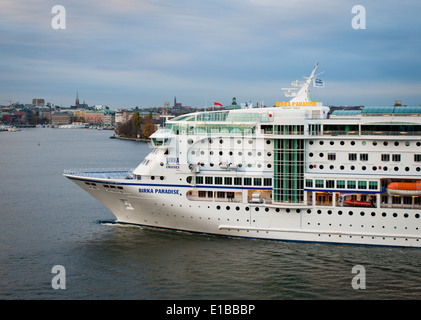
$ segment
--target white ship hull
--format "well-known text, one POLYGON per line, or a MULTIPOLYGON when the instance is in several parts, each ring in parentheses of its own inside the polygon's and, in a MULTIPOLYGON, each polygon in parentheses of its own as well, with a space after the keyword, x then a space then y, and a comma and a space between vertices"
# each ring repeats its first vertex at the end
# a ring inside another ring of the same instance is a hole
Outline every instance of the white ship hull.
POLYGON ((207 201, 187 202, 184 194, 188 187, 160 185, 146 185, 127 180, 95 179, 66 174, 66 176, 108 208, 116 217, 117 222, 135 225, 225 236, 291 241, 318 242, 348 244, 421 247, 421 236, 415 215, 419 210, 408 208, 378 209, 374 208, 332 207, 283 208, 262 204, 238 203, 226 201, 222 202, 207 201), (139 189, 150 189, 152 193, 140 193, 139 189), (165 190, 174 194, 159 193, 154 190, 165 190))
POLYGON ((167 121, 165 129, 160 129, 151 136, 152 151, 135 170, 123 173, 123 179, 115 172, 66 172, 66 176, 111 210, 119 222, 145 226, 228 236, 294 241, 421 247, 421 194, 388 194, 386 186, 404 183, 419 184, 421 169, 421 107, 400 107, 376 108, 372 107, 330 114, 330 109, 319 103, 311 103, 306 95, 317 68, 296 93, 287 90, 293 99, 276 107, 199 112, 180 116, 167 121))

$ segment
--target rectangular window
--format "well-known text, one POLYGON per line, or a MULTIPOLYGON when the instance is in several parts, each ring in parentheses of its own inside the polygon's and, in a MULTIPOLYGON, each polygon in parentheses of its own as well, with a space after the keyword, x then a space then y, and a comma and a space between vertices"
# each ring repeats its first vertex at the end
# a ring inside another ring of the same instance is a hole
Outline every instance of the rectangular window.
POLYGON ((372 190, 377 190, 378 188, 378 182, 376 181, 369 181, 369 189, 372 190))
POLYGON ((399 154, 393 154, 392 157, 392 161, 399 162, 401 161, 401 155, 399 154))
POLYGON ((213 198, 213 191, 207 191, 207 197, 209 198, 213 198))
POLYGON ((421 154, 414 154, 414 161, 417 162, 421 162, 421 154))
POLYGON ((252 184, 252 178, 244 178, 244 185, 249 186, 253 185, 252 184))
POLYGON ((350 153, 349 156, 349 160, 352 161, 356 161, 357 159, 357 154, 355 153, 350 153))
POLYGON ((200 198, 202 198, 206 197, 206 191, 199 191, 198 195, 199 195, 200 198))
POLYGON ((336 153, 328 153, 328 160, 336 160, 336 153))
POLYGON ((261 186, 262 184, 262 179, 260 178, 254 178, 254 186, 261 186))
POLYGON ((365 181, 358 181, 358 189, 367 189, 367 182, 365 181))
POLYGON ((326 183, 326 188, 334 188, 335 181, 333 180, 327 180, 326 183))
POLYGON ((205 177, 205 184, 212 185, 213 183, 213 177, 205 177))
POLYGON ((308 188, 312 188, 313 186, 313 180, 311 179, 306 179, 306 187, 308 188))
POLYGON ((340 189, 345 189, 345 181, 343 180, 339 180, 335 183, 337 184, 337 188, 340 189))
POLYGON ((203 184, 203 176, 196 176, 196 184, 203 184))
POLYGON ((264 186, 272 186, 272 179, 270 178, 264 178, 264 186))
POLYGON ((354 181, 347 181, 347 188, 350 189, 356 189, 356 182, 354 181))
POLYGON ((215 184, 218 185, 222 185, 222 177, 215 177, 215 184))
POLYGON ((316 180, 315 183, 316 188, 323 188, 324 186, 324 180, 316 180))
POLYGON ((232 185, 232 177, 225 177, 224 180, 224 184, 227 185, 232 185))
POLYGON ((234 180, 234 185, 242 185, 242 178, 240 177, 235 177, 234 180))
POLYGON ((361 153, 360 156, 360 161, 368 161, 368 154, 366 153, 361 153))
POLYGON ((388 154, 381 154, 381 160, 384 161, 390 161, 390 155, 388 154))
POLYGON ((217 198, 221 198, 219 199, 224 198, 225 198, 225 192, 217 192, 217 198))

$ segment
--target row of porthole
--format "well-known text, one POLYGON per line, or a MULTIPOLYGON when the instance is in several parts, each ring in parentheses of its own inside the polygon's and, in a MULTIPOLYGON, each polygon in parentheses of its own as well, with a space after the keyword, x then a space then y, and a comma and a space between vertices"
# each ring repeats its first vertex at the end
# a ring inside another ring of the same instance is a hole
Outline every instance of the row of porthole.
MULTIPOLYGON (((386 166, 372 166, 372 171, 383 170, 383 171, 387 171, 390 169, 386 166)), ((315 169, 320 168, 318 169, 322 170, 324 169, 324 165, 316 165, 310 164, 309 167, 309 169, 315 169)), ((392 168, 394 171, 398 171, 401 169, 397 166, 396 166, 392 168)), ((335 168, 335 166, 334 165, 330 165, 329 168, 330 170, 334 170, 335 168)), ((363 171, 367 170, 367 167, 365 166, 361 166, 361 170, 363 171)), ((410 171, 410 167, 406 167, 403 169, 407 172, 409 172, 410 171)), ((343 165, 342 165, 338 168, 341 170, 345 170, 345 166, 343 165)), ((354 170, 357 168, 353 165, 351 165, 350 168, 350 170, 354 170)), ((421 171, 421 167, 415 167, 416 171, 419 172, 421 171)))
MULTIPOLYGON (((213 155, 215 154, 213 150, 211 150, 210 152, 209 150, 209 155, 213 155)), ((242 156, 244 152, 240 151, 238 152, 238 156, 242 156)), ((192 150, 191 153, 191 155, 196 155, 196 151, 194 150, 192 150)), ((228 154, 229 155, 231 156, 234 155, 233 151, 229 151, 228 154)), ((262 156, 262 151, 261 153, 260 151, 255 154, 258 156, 262 156)), ((253 156, 253 152, 248 152, 247 155, 249 156, 253 156)), ((205 155, 205 151, 201 150, 203 151, 200 151, 200 155, 205 155)), ((273 154, 271 152, 267 152, 267 156, 269 157, 273 154)), ((224 153, 223 151, 219 151, 219 155, 221 155, 221 157, 224 153)), ((199 152, 198 155, 199 157, 199 152)))
MULTIPOLYGON (((209 144, 212 144, 214 142, 213 139, 209 138, 208 141, 209 144)), ((188 142, 189 144, 193 144, 193 139, 189 139, 188 142)), ((221 139, 219 141, 220 144, 223 144, 225 140, 221 139)), ((253 144, 253 140, 248 140, 248 144, 253 144)), ((266 144, 271 144, 271 141, 270 140, 266 140, 266 144)), ((242 142, 242 140, 237 140, 237 144, 241 144, 242 142)), ((200 141, 203 143, 205 143, 205 140, 200 141)))
MULTIPOLYGON (((413 216, 418 219, 421 217, 419 213, 417 213, 413 216)), ((387 217, 387 213, 386 212, 382 212, 381 216, 383 217, 387 217)), ((364 216, 367 214, 363 211, 361 211, 359 216, 364 216)), ((328 209, 327 214, 331 215, 334 211, 328 209)), ((355 213, 352 211, 348 211, 348 215, 352 216, 355 213)), ((344 213, 342 210, 338 210, 338 215, 342 215, 344 213)), ((405 213, 402 215, 406 218, 410 217, 408 213, 405 213)), ((373 217, 376 216, 376 212, 372 212, 369 214, 373 217)), ((396 218, 398 217, 398 213, 393 213, 392 216, 396 218)), ((217 205, 215 209, 219 210, 222 208, 220 205, 217 205)), ((302 209, 296 209, 295 212, 300 214, 301 210, 302 209)), ((238 205, 237 207, 236 205, 235 210, 239 211, 241 209, 238 205)), ((307 211, 308 215, 312 213, 312 210, 308 209, 307 211)), ((255 207, 256 212, 260 211, 260 207, 255 207)), ((271 211, 270 210, 267 206, 264 210, 267 212, 271 211)), ((225 210, 230 210, 231 208, 230 206, 226 206, 225 210)), ((317 210, 317 214, 322 214, 322 210, 317 210)), ((280 212, 280 208, 276 208, 275 210, 276 212, 280 212)), ((245 207, 245 210, 248 211, 251 209, 249 207, 245 207)), ((286 209, 286 212, 289 213, 291 212, 291 209, 286 209)))
MULTIPOLYGON (((319 145, 324 145, 325 141, 324 140, 320 140, 319 143, 319 145)), ((353 146, 357 143, 355 141, 351 141, 349 145, 353 146)), ((378 142, 377 141, 373 141, 372 144, 373 146, 377 146, 378 144, 378 142)), ((389 144, 389 142, 388 141, 384 141, 383 144, 384 146, 388 146, 389 144)), ((406 141, 405 144, 405 146, 409 146, 412 144, 408 141, 406 141)), ((399 146, 400 144, 400 142, 396 141, 394 143, 395 146, 399 146)), ((421 146, 421 142, 417 141, 416 144, 418 147, 421 146)), ((345 145, 345 141, 340 141, 340 145, 345 145)), ((314 144, 314 141, 310 140, 312 141, 309 141, 309 144, 312 145, 314 144)), ((330 145, 334 145, 335 143, 334 141, 330 141, 330 145)), ((366 145, 366 141, 362 141, 362 145, 366 145)))
MULTIPOLYGON (((413 216, 418 219, 421 217, 419 213, 417 213, 413 216)), ((348 211, 348 215, 350 215, 350 216, 354 215, 354 211, 350 211, 352 210, 348 211)), ((409 217, 409 213, 405 213, 403 214, 404 218, 408 218, 409 217)), ((381 215, 383 217, 387 217, 387 213, 386 212, 382 212, 381 215)), ((342 215, 344 213, 342 210, 338 210, 338 215, 342 215)), ((375 212, 372 212, 369 214, 373 217, 377 216, 375 212)), ((392 216, 396 218, 399 216, 398 213, 393 213, 392 216)), ((360 214, 360 216, 364 216, 367 214, 363 211, 361 211, 360 214)), ((330 215, 333 214, 332 210, 328 210, 327 213, 328 214, 330 215)), ((308 209, 306 213, 311 214, 312 212, 312 210, 308 209)), ((322 210, 317 210, 317 214, 322 214, 322 210)))
MULTIPOLYGON (((263 167, 263 165, 259 163, 254 167, 261 168, 263 167)), ((205 166, 205 164, 204 162, 198 162, 198 165, 203 166, 201 167, 205 166)), ((246 165, 248 168, 252 168, 253 166, 254 165, 250 163, 246 165)), ((209 165, 210 167, 214 167, 216 165, 212 162, 210 162, 209 165)), ((238 163, 237 165, 239 168, 243 167, 243 165, 242 163, 238 163)), ((268 168, 272 168, 272 163, 271 165, 270 163, 265 166, 268 168)), ((163 167, 163 162, 161 164, 163 167)), ((221 164, 222 163, 218 164, 221 165, 221 164)))

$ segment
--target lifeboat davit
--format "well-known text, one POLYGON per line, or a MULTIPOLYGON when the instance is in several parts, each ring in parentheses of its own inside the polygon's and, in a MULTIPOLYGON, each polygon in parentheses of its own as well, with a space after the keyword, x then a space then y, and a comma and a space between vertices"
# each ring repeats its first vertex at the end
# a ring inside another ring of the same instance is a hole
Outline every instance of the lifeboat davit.
POLYGON ((390 195, 394 195, 415 196, 421 196, 421 181, 416 181, 418 182, 396 182, 390 183, 387 187, 387 193, 390 195))

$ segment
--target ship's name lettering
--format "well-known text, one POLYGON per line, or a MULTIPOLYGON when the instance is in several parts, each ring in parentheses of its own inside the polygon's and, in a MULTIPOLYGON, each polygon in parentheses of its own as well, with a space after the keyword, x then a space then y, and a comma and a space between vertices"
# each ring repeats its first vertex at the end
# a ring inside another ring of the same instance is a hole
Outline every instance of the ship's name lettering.
POLYGON ((154 188, 139 188, 139 193, 143 193, 160 194, 173 194, 177 195, 179 194, 179 190, 170 189, 154 188))

